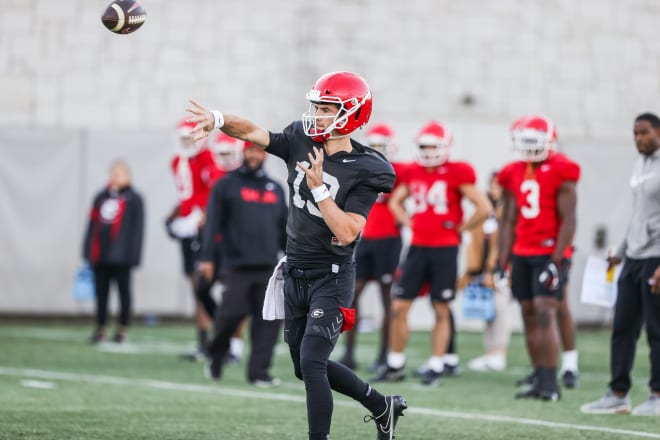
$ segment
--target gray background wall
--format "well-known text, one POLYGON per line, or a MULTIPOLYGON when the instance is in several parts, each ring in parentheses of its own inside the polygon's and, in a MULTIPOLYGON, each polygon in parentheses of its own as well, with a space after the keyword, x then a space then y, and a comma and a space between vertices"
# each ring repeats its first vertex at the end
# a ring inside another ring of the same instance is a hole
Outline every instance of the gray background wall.
MULTIPOLYGON (((370 81, 376 103, 373 120, 390 122, 397 131, 403 159, 411 156, 411 141, 418 127, 432 117, 443 121, 456 132, 453 156, 474 162, 483 184, 489 172, 511 158, 507 130, 510 121, 523 113, 544 112, 556 120, 563 149, 583 166, 583 177, 579 190, 579 219, 572 299, 578 318, 585 323, 608 319, 607 311, 577 304, 583 261, 593 252, 593 231, 600 223, 608 227, 611 246, 619 240, 626 222, 629 203, 627 180, 635 152, 631 134, 633 117, 644 110, 660 111, 660 2, 649 0, 563 0, 433 1, 341 0, 322 2, 299 0, 276 2, 249 0, 144 1, 149 19, 137 33, 123 37, 108 32, 99 21, 106 1, 0 0, 0 313, 87 313, 92 305, 75 303, 70 294, 71 279, 78 265, 82 230, 91 196, 105 181, 110 160, 124 156, 133 166, 136 186, 146 198, 148 224, 144 263, 135 276, 135 308, 138 313, 190 314, 192 302, 181 274, 178 248, 164 235, 161 221, 176 199, 167 163, 173 151, 172 130, 192 97, 231 113, 246 115, 270 129, 279 129, 306 110, 304 93, 323 72, 346 69, 357 71, 370 81), (466 106, 464 97, 471 96, 475 104, 466 106)), ((417 308, 415 321, 422 327, 429 321, 423 306, 417 308)), ((284 175, 275 158, 268 165, 276 176, 284 175)), ((371 316, 377 320, 381 313, 375 305, 371 316)), ((377 303, 368 295, 365 301, 370 305, 377 303)))

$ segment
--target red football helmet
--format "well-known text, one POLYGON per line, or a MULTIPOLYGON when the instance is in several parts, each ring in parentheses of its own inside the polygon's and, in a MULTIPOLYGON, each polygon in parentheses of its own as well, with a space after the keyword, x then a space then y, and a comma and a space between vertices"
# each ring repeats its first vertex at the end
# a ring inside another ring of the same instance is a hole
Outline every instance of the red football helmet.
POLYGON ((216 135, 209 139, 209 147, 213 153, 219 168, 224 171, 231 171, 239 167, 243 162, 243 152, 245 143, 241 140, 230 136, 219 130, 218 130, 216 135))
POLYGON ((435 121, 431 121, 423 126, 417 135, 415 139, 418 149, 416 160, 421 166, 430 167, 438 166, 447 161, 453 140, 452 133, 440 123, 435 121))
POLYGON ((196 127, 197 123, 190 122, 186 119, 182 119, 176 126, 176 138, 175 143, 178 154, 187 157, 191 157, 198 153, 201 148, 199 143, 192 140, 191 132, 196 127))
POLYGON ((528 115, 520 118, 514 121, 510 128, 513 148, 526 160, 532 162, 539 162, 545 160, 551 151, 556 149, 558 136, 555 125, 552 120, 544 116, 538 115, 528 115))
POLYGON ((309 110, 302 115, 302 119, 305 133, 316 142, 322 142, 329 139, 344 137, 349 135, 366 124, 369 120, 372 110, 372 99, 369 86, 365 80, 357 74, 349 72, 334 72, 323 75, 306 95, 306 99, 310 102, 309 110), (321 103, 338 105, 337 114, 330 116, 316 116, 316 105, 321 103), (324 129, 317 127, 318 119, 332 118, 331 123, 324 129), (331 134, 336 130, 340 135, 331 134))
POLYGON ((395 134, 393 130, 389 125, 382 123, 371 126, 367 131, 366 136, 366 141, 367 145, 383 154, 386 158, 390 159, 396 152, 397 148, 395 142, 394 143, 395 134))

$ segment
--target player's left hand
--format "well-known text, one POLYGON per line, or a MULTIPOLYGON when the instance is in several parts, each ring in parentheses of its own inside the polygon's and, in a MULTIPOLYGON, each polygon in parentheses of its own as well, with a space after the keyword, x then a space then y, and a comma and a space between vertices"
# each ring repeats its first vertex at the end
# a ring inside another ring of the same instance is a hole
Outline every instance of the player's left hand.
POLYGON ((653 275, 648 281, 648 282, 651 287, 651 293, 654 294, 660 294, 660 266, 658 267, 657 267, 653 275))
POLYGON ((188 108, 187 111, 193 115, 189 120, 189 122, 198 123, 191 132, 194 141, 200 140, 208 136, 215 126, 215 122, 213 114, 207 109, 197 102, 192 99, 188 101, 194 106, 192 108, 188 108))
POLYGON ((306 167, 301 162, 297 162, 296 166, 305 172, 306 176, 306 181, 309 188, 312 189, 319 187, 324 184, 323 181, 323 160, 324 158, 322 150, 314 146, 313 151, 314 154, 308 152, 308 157, 312 166, 306 167))
POLYGON ((551 260, 546 266, 539 276, 539 282, 551 291, 556 291, 559 287, 559 280, 560 282, 559 271, 560 263, 551 260))

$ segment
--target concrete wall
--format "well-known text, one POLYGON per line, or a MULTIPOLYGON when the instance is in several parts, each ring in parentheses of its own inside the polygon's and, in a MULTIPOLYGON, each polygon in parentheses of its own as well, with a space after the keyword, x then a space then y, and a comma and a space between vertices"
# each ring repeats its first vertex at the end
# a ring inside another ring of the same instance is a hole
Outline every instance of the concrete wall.
MULTIPOLYGON (((620 237, 627 217, 628 197, 627 178, 635 153, 631 137, 632 118, 643 110, 659 111, 660 85, 660 3, 652 0, 514 0, 480 1, 419 0, 405 3, 383 0, 290 1, 278 2, 250 0, 144 1, 149 19, 137 33, 127 36, 113 35, 99 23, 106 1, 0 0, 0 199, 2 215, 0 230, 0 312, 76 312, 90 307, 73 303, 68 290, 77 263, 82 222, 92 193, 104 182, 110 159, 123 155, 133 164, 137 185, 147 199, 148 233, 144 267, 136 274, 136 311, 190 312, 189 295, 179 273, 177 247, 162 234, 162 218, 175 199, 168 167, 173 124, 183 115, 189 97, 226 111, 246 115, 269 128, 278 129, 305 111, 304 93, 319 75, 331 70, 354 69, 370 81, 375 101, 374 120, 390 122, 398 132, 403 157, 411 157, 411 140, 419 126, 432 117, 446 122, 456 133, 454 156, 473 161, 482 179, 511 156, 506 135, 509 122, 522 113, 545 112, 556 120, 563 149, 580 161, 585 175, 580 187, 580 217, 573 296, 581 281, 580 264, 593 249, 593 230, 598 223, 608 226, 613 245, 620 237)), ((583 306, 577 312, 583 321, 607 319, 606 312, 583 306)))

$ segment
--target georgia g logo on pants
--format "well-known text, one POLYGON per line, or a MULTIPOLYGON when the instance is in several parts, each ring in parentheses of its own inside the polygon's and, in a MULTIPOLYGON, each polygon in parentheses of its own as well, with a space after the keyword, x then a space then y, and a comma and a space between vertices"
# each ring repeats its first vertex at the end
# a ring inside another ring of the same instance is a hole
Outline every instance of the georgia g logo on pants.
POLYGON ((315 309, 310 312, 310 317, 313 318, 320 318, 324 316, 324 312, 323 309, 315 309))

